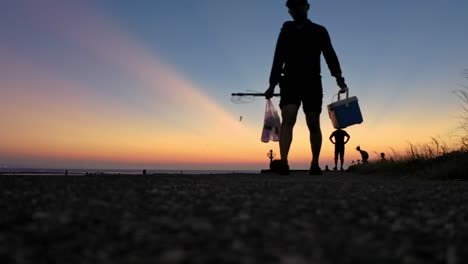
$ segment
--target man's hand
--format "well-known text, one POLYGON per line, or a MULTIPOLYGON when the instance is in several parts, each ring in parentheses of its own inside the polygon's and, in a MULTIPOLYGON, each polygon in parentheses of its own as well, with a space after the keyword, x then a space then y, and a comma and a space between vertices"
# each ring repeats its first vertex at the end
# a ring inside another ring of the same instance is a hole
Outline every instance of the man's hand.
POLYGON ((266 90, 264 94, 266 99, 267 99, 267 100, 272 98, 274 93, 275 86, 270 85, 268 89, 266 90))
POLYGON ((335 76, 336 78, 337 84, 340 88, 340 93, 344 93, 348 90, 347 85, 346 86, 345 80, 341 75, 341 74, 335 76))

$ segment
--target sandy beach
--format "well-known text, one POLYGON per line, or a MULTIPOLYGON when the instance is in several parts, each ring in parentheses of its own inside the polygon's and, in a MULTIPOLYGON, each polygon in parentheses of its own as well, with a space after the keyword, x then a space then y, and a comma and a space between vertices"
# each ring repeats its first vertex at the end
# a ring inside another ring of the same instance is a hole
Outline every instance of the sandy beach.
POLYGON ((457 181, 428 181, 390 177, 364 176, 347 173, 329 172, 321 176, 310 177, 301 172, 288 177, 282 176, 254 174, 192 175, 145 175, 66 176, 0 176, 0 263, 292 263, 460 263, 468 257, 468 183, 457 181))

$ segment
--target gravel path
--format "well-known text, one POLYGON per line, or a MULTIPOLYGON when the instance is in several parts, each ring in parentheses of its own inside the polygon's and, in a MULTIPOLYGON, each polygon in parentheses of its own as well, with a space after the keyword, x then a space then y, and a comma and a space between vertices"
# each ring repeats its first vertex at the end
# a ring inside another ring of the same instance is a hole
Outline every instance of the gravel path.
POLYGON ((463 263, 468 257, 468 182, 451 181, 444 182, 355 175, 347 173, 328 173, 322 176, 221 175, 75 176, 0 176, 0 263, 256 263, 286 263, 293 264, 316 263, 463 263))

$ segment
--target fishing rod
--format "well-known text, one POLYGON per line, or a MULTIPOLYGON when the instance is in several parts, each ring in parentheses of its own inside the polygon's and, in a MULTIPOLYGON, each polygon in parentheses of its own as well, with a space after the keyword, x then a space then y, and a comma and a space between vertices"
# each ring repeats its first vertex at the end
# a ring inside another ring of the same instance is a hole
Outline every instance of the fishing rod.
MULTIPOLYGON (((265 94, 263 93, 232 93, 231 96, 257 96, 255 97, 265 96, 265 94)), ((272 95, 274 96, 280 96, 280 94, 278 93, 274 94, 272 95)))

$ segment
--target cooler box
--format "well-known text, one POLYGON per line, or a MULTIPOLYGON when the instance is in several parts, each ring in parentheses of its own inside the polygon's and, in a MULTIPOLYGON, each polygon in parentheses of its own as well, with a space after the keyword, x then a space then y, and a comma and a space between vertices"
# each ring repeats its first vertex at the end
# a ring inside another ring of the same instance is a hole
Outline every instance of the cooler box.
POLYGON ((362 116, 358 102, 358 100, 356 96, 349 97, 349 90, 346 93, 346 99, 340 100, 340 94, 338 94, 338 101, 332 103, 327 106, 329 115, 333 125, 335 129, 341 128, 345 128, 355 124, 359 124, 363 122, 362 116))

